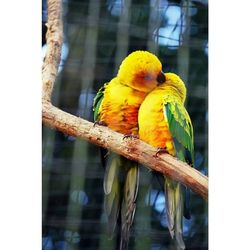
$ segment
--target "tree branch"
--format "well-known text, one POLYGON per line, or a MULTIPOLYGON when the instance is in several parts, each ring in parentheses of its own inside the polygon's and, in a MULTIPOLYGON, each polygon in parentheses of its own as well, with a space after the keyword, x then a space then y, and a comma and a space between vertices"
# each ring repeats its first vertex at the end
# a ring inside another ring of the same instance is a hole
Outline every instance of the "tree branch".
POLYGON ((63 33, 62 10, 62 5, 61 0, 48 0, 48 18, 46 38, 47 47, 46 54, 42 69, 42 80, 43 84, 42 101, 50 102, 54 83, 57 75, 58 66, 60 61, 62 44, 63 42, 63 33))
POLYGON ((62 28, 61 13, 62 13, 60 0, 49 0, 48 3, 48 23, 47 44, 48 48, 42 71, 43 77, 43 92, 42 119, 44 124, 50 127, 72 136, 89 141, 89 142, 111 150, 129 159, 134 160, 144 165, 146 165, 151 169, 159 172, 183 184, 199 194, 205 199, 207 200, 208 194, 208 178, 198 171, 185 163, 180 161, 168 154, 163 154, 156 157, 157 149, 138 139, 130 138, 124 139, 124 135, 116 132, 106 127, 95 125, 90 122, 63 111, 53 106, 50 101, 54 82, 56 77, 57 69, 60 58, 60 54, 62 43, 62 28))

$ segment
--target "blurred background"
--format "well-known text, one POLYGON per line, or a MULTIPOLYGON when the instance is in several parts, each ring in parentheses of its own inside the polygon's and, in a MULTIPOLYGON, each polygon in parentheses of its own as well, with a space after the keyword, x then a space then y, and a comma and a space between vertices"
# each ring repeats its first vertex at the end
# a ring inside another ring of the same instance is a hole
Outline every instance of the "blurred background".
MULTIPOLYGON (((186 84, 188 92, 186 106, 193 123, 195 139, 195 167, 207 176, 208 158, 208 17, 208 0, 180 1, 154 0, 88 0, 63 0, 64 40, 58 77, 53 90, 52 103, 63 110, 93 122, 92 107, 93 99, 99 87, 115 76, 122 60, 131 52, 138 49, 151 51, 157 55, 163 64, 163 71, 178 73, 186 84)), ((43 250, 117 249, 117 237, 109 241, 106 234, 106 219, 103 213, 103 178, 104 170, 101 164, 99 148, 89 143, 43 126, 42 143, 42 221, 43 225, 42 246, 43 250)), ((172 250, 174 247, 167 228, 164 206, 165 202, 161 183, 156 179, 148 169, 141 167, 140 183, 135 218, 131 231, 129 249, 172 250)), ((187 249, 198 250, 208 249, 208 226, 207 203, 198 195, 191 192, 191 210, 192 218, 184 221, 184 237, 187 249)), ((42 45, 43 57, 46 51, 45 39, 47 14, 46 9, 46 0, 43 0, 42 21, 42 45)))

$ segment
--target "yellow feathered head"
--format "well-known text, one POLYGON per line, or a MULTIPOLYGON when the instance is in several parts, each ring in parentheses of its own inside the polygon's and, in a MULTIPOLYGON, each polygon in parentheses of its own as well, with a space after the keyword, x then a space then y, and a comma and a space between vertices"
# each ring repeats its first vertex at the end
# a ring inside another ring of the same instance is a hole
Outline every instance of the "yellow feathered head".
POLYGON ((185 102, 186 98, 186 87, 184 83, 181 78, 177 75, 173 73, 166 73, 165 75, 166 79, 165 83, 164 83, 159 87, 162 88, 168 88, 166 87, 171 86, 172 91, 175 92, 172 94, 178 95, 183 103, 185 102))
POLYGON ((123 61, 120 66, 117 76, 119 80, 122 84, 126 85, 132 88, 146 93, 152 90, 158 85, 165 82, 165 77, 162 71, 162 65, 158 58, 153 54, 149 52, 145 51, 135 51, 128 55, 123 61))

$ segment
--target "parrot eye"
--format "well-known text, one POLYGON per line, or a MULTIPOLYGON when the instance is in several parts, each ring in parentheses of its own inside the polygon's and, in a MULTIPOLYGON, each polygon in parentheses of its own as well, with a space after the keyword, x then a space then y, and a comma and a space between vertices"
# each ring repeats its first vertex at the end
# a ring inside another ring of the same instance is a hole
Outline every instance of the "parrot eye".
POLYGON ((157 78, 157 82, 160 84, 165 82, 166 80, 166 78, 163 72, 162 71, 158 74, 157 78))
POLYGON ((153 77, 149 74, 147 74, 144 76, 144 80, 148 81, 153 80, 153 77))

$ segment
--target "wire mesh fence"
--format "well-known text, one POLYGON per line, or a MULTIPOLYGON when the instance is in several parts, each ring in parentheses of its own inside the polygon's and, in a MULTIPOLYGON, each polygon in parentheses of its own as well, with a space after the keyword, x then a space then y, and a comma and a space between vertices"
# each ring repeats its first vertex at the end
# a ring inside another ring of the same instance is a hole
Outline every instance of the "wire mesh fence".
MULTIPOLYGON (((58 78, 53 91, 52 101, 54 105, 70 113, 93 122, 92 107, 93 98, 100 87, 114 77, 122 60, 126 55, 135 50, 148 50, 156 54, 162 62, 164 72, 173 72, 179 74, 186 84, 188 90, 186 105, 188 111, 193 122, 195 138, 195 165, 197 169, 207 175, 208 159, 207 137, 208 121, 207 93, 208 89, 208 6, 207 1, 189 1, 145 0, 136 1, 130 0, 83 1, 77 0, 63 1, 64 13, 64 42, 58 78)), ((119 246, 117 237, 109 240, 106 233, 106 219, 103 212, 103 178, 104 170, 101 163, 99 149, 95 146, 86 142, 50 129, 43 126, 43 166, 42 170, 43 180, 43 250, 110 249, 115 249, 119 246)), ((165 213, 164 197, 161 177, 157 177, 145 168, 141 167, 140 183, 135 220, 132 229, 129 249, 175 249, 167 228, 165 213)), ((207 203, 195 193, 191 193, 191 209, 192 219, 184 221, 184 237, 187 249, 207 249, 207 203)))

